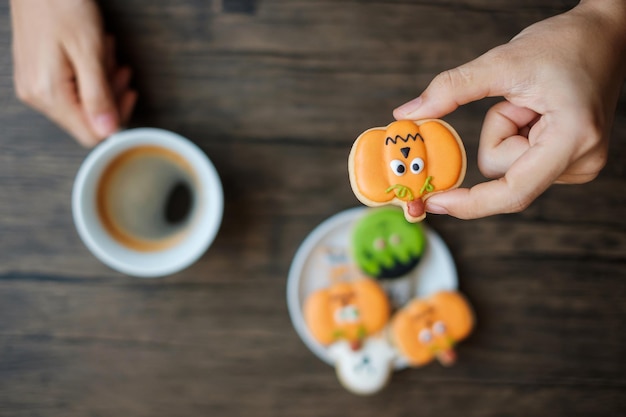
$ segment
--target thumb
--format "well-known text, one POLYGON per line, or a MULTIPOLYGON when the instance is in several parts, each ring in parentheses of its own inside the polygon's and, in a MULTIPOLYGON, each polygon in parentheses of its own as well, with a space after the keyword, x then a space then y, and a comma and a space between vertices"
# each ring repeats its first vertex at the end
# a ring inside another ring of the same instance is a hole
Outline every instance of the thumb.
POLYGON ((475 185, 469 189, 461 188, 434 194, 426 200, 426 211, 438 214, 449 214, 455 217, 465 219, 473 219, 503 213, 510 213, 519 212, 525 209, 557 179, 565 170, 572 159, 571 153, 563 151, 564 138, 571 138, 576 128, 570 128, 557 125, 545 128, 537 139, 537 143, 531 146, 520 156, 513 163, 504 175, 500 178, 475 185), (554 138, 549 141, 545 138, 554 138))
POLYGON ((498 47, 479 57, 474 60, 455 68, 442 72, 434 78, 424 92, 418 97, 395 109, 393 114, 396 119, 408 119, 415 120, 427 118, 440 118, 450 113, 461 105, 490 96, 503 96, 507 90, 507 83, 502 59, 497 57, 498 47))
POLYGON ((120 117, 115 102, 113 91, 106 72, 104 60, 98 58, 97 54, 90 54, 81 57, 75 60, 76 75, 78 87, 78 95, 92 129, 100 138, 104 138, 116 132, 119 128, 119 121, 120 117))

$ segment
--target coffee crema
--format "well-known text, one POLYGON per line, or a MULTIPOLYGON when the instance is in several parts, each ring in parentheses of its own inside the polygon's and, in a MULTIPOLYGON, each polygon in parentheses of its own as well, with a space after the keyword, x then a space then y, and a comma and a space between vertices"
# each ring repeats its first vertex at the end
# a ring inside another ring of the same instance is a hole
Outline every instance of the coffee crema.
POLYGON ((105 230, 117 242, 130 249, 143 252, 162 251, 175 245, 188 233, 196 211, 195 202, 198 189, 195 176, 189 163, 180 155, 166 148, 153 145, 143 145, 128 149, 113 158, 105 168, 98 182, 96 194, 96 204, 98 215, 105 230))

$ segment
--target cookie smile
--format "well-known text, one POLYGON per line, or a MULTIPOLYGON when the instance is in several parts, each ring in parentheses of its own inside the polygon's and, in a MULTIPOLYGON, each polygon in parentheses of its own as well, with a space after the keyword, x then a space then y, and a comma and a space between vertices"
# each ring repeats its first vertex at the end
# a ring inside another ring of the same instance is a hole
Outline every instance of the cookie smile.
POLYGON ((381 266, 379 272, 376 276, 377 279, 391 279, 398 278, 403 276, 415 268, 420 261, 422 256, 415 256, 404 262, 396 260, 393 265, 389 267, 385 266, 381 266))

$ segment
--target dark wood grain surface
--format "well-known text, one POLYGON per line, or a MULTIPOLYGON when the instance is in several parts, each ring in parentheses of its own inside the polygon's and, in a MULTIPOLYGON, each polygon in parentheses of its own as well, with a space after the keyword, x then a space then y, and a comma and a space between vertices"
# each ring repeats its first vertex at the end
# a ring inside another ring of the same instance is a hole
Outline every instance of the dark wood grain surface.
MULTIPOLYGON (((460 64, 509 39, 527 25, 572 7, 575 0, 458 0, 442 1, 274 0, 244 1, 106 0, 105 16, 136 76, 141 99, 132 125, 168 128, 193 139, 215 162, 225 187, 226 209, 223 226, 212 248, 194 266, 173 276, 149 281, 126 277, 103 266, 83 247, 72 222, 70 198, 74 175, 87 153, 57 127, 16 100, 12 84, 11 37, 8 2, 0 2, 0 416, 436 416, 626 416, 626 93, 622 91, 612 136, 609 162, 597 180, 582 186, 554 186, 523 213, 469 221, 431 215, 428 221, 447 241, 458 266, 461 288, 475 306, 479 327, 459 348, 459 364, 448 370, 436 364, 397 373, 383 393, 358 399, 341 388, 332 370, 308 351, 291 326, 285 299, 287 270, 298 245, 318 223, 339 211, 359 204, 350 191, 345 164, 350 144, 363 129, 391 122, 391 109, 418 94, 438 72, 460 64)), ((466 185, 483 181, 474 161, 482 119, 492 99, 467 105, 446 118, 463 136, 470 160, 466 185)))

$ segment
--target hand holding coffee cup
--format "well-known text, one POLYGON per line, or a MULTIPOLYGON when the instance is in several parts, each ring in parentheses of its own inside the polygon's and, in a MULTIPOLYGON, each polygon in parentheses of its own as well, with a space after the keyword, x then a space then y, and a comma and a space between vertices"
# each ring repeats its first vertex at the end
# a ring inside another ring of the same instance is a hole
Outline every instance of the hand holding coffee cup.
POLYGON ((223 210, 223 193, 218 174, 210 161, 200 149, 188 140, 174 133, 158 129, 143 128, 124 131, 114 135, 97 147, 86 159, 78 172, 73 191, 73 211, 75 223, 80 236, 92 253, 104 263, 121 272, 134 276, 149 277, 166 275, 179 271, 196 261, 212 243, 220 226, 223 210))

